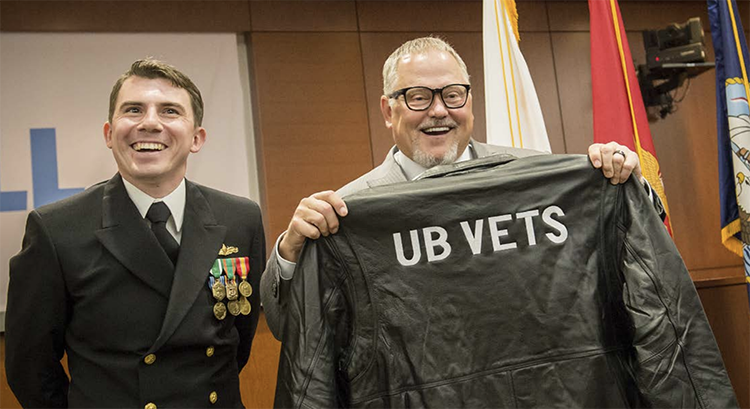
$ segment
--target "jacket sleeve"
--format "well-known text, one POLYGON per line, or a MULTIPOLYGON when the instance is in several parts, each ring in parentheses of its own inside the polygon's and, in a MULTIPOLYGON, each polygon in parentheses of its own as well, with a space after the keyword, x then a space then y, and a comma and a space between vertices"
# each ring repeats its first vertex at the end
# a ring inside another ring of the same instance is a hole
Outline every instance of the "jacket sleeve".
POLYGON ((344 387, 337 387, 338 377, 338 357, 341 346, 336 346, 336 339, 340 337, 348 325, 344 296, 341 291, 344 281, 338 273, 342 267, 339 261, 326 252, 325 239, 314 241, 308 239, 297 264, 297 269, 291 281, 278 375, 275 402, 274 406, 278 408, 333 408, 346 406, 344 395, 344 387))
POLYGON ((261 300, 269 329, 276 339, 282 340, 282 333, 285 323, 286 311, 289 294, 290 280, 285 280, 281 279, 280 269, 276 247, 275 245, 266 264, 265 269, 261 278, 260 292, 261 300))
POLYGON ((28 217, 21 251, 10 260, 10 276, 6 317, 6 371, 8 382, 17 399, 23 407, 67 407, 68 378, 60 362, 65 351, 65 331, 69 312, 67 292, 55 247, 38 212, 32 211, 28 217))
POLYGON ((650 200, 653 206, 661 220, 664 221, 667 215, 666 210, 661 199, 651 185, 646 180, 644 188, 647 193, 650 200))
POLYGON ((738 405, 714 337, 691 278, 672 240, 650 201, 641 188, 632 182, 623 185, 618 228, 623 238, 621 254, 623 276, 625 283, 623 294, 625 306, 634 324, 633 343, 636 362, 635 373, 640 390, 652 407, 731 408, 738 405))

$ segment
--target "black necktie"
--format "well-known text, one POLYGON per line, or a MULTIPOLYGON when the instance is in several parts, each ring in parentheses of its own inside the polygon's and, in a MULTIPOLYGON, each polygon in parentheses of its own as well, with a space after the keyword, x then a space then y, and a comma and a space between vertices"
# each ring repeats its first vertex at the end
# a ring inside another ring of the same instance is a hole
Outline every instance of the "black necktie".
POLYGON ((167 205, 163 202, 155 202, 150 207, 145 217, 151 221, 151 229, 160 244, 173 263, 175 265, 179 251, 179 244, 166 228, 166 223, 169 218, 171 213, 167 205))

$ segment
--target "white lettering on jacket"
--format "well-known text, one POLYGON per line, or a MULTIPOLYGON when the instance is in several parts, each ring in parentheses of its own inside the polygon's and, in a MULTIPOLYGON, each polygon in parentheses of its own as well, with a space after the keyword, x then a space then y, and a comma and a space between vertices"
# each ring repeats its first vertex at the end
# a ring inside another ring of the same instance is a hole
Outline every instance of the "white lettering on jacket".
POLYGON ((418 263, 421 257, 421 250, 418 237, 418 230, 411 230, 410 232, 412 253, 412 258, 407 259, 404 254, 404 250, 402 242, 400 233, 393 233, 395 247, 397 258, 400 264, 404 266, 409 266, 414 265, 418 263))
MULTIPOLYGON (((518 248, 519 244, 530 247, 538 245, 538 239, 535 228, 538 223, 540 209, 533 209, 511 214, 506 214, 468 221, 459 222, 465 240, 474 256, 482 252, 483 244, 485 219, 489 228, 488 234, 491 242, 491 247, 493 252, 512 250, 518 248), (519 221, 523 221, 526 235, 525 239, 511 237, 508 228, 519 221)), ((404 266, 412 266, 420 262, 422 258, 422 241, 424 245, 427 262, 441 261, 449 257, 452 251, 452 246, 449 240, 448 231, 440 226, 429 226, 419 229, 414 229, 409 231, 411 249, 410 253, 411 257, 407 258, 401 232, 394 233, 393 238, 397 261, 404 266)), ((547 229, 542 237, 555 244, 562 244, 568 239, 568 228, 559 220, 566 215, 559 206, 551 205, 541 211, 541 221, 547 229)))
POLYGON ((424 228, 423 231, 428 262, 443 260, 449 256, 451 252, 451 246, 447 241, 448 234, 444 228, 437 226, 424 228), (440 254, 436 254, 435 249, 437 246, 443 250, 440 254), (433 233, 437 233, 437 237, 433 238, 433 233))

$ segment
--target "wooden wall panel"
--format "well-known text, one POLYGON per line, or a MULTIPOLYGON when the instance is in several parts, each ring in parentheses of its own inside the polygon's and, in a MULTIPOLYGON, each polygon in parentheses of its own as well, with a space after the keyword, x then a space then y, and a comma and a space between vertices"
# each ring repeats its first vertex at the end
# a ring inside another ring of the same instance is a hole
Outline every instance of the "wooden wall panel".
POLYGON ((549 18, 547 11, 546 3, 543 1, 517 1, 516 4, 517 10, 519 17, 518 24, 522 42, 525 39, 524 32, 549 32, 549 18))
POLYGON ((253 31, 258 32, 264 31, 283 32, 316 31, 336 32, 341 31, 357 31, 356 5, 354 0, 318 1, 277 1, 250 1, 251 14, 253 31))
MULTIPOLYGON (((525 58, 535 86, 543 114, 545 124, 551 148, 553 153, 567 153, 565 139, 564 140, 562 117, 560 107, 560 98, 555 70, 556 66, 552 50, 551 38, 548 32, 529 32, 521 31, 521 37, 520 48, 525 58)), ((481 109, 486 109, 483 105, 481 109)))
MULTIPOLYGON (((359 28, 361 32, 398 32, 403 31, 430 32, 482 32, 482 1, 474 0, 442 1, 382 1, 358 0, 357 5, 359 20, 359 28), (408 22, 392 17, 400 15, 417 15, 421 17, 408 22)), ((519 31, 547 31, 549 27, 544 1, 524 1, 517 1, 517 9, 519 16, 519 31)))
POLYGON ((281 347, 281 343, 275 339, 267 325, 265 315, 261 314, 253 343, 250 359, 240 375, 240 383, 242 400, 245 407, 249 409, 258 408, 269 408, 273 407, 278 365, 281 347))
POLYGON ((358 1, 357 5, 359 20, 359 28, 361 32, 423 32, 432 33, 437 31, 442 32, 461 32, 472 31, 481 33, 482 27, 482 1, 358 1), (419 16, 415 18, 400 18, 400 16, 419 16))
MULTIPOLYGON (((693 17, 700 17, 702 24, 707 36, 710 36, 710 26, 707 14, 706 0, 682 1, 662 1, 640 0, 633 1, 619 0, 619 4, 626 30, 640 31, 666 28, 669 24, 676 23, 681 24, 693 17)), ((589 31, 589 14, 587 1, 547 1, 549 15, 555 17, 550 19, 550 31, 589 31)), ((746 0, 738 0, 738 13, 744 28, 750 26, 750 2, 746 0)))
POLYGON ((699 2, 695 1, 678 1, 674 2, 645 3, 631 2, 622 2, 620 6, 622 17, 627 31, 636 31, 662 29, 673 23, 681 24, 693 17, 700 17, 704 30, 710 30, 707 9, 707 3, 703 1, 699 2))
POLYGON ((5 370, 5 345, 4 334, 0 333, 0 408, 11 409, 21 408, 20 404, 15 397, 10 388, 7 382, 7 378, 5 370))
POLYGON ((589 20, 588 3, 585 1, 546 1, 548 15, 550 16, 549 21, 550 31, 555 32, 567 32, 571 31, 578 32, 589 32, 589 20))
POLYGON ((215 0, 133 1, 105 0, 94 1, 90 0, 38 1, 11 1, 5 0, 0 2, 0 31, 56 32, 241 32, 250 30, 248 1, 215 0))
POLYGON ((750 309, 748 309, 748 296, 746 284, 701 288, 698 292, 722 354, 726 368, 741 407, 750 409, 750 347, 750 309))
POLYGON ((258 124, 265 163, 264 176, 267 189, 267 212, 269 245, 285 229, 300 199, 315 192, 327 189, 336 189, 372 168, 364 85, 358 36, 352 33, 255 33, 251 35, 254 66, 254 80, 259 106, 258 124))
POLYGON ((593 141, 593 116, 591 90, 589 43, 589 32, 553 32, 551 35, 554 58, 556 69, 556 77, 560 99, 561 118, 566 149, 566 153, 586 153, 588 147, 593 141))
POLYGON ((365 84, 370 142, 372 147, 372 154, 371 159, 373 167, 381 163, 389 150, 394 144, 391 132, 385 127, 385 123, 380 110, 380 98, 383 93, 382 67, 386 59, 401 43, 417 36, 413 33, 360 33, 360 39, 362 54, 362 60, 365 84))

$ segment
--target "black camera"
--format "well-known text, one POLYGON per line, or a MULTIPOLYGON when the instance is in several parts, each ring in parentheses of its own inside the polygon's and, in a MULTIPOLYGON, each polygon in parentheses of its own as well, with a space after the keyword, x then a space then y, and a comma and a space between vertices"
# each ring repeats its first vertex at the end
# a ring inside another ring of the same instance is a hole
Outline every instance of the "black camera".
POLYGON ((643 40, 647 58, 647 64, 650 69, 659 67, 664 64, 696 62, 704 62, 706 55, 704 41, 704 34, 699 17, 695 17, 682 24, 671 24, 664 29, 643 31, 643 40))
POLYGON ((646 64, 637 65, 637 74, 645 107, 659 107, 658 115, 662 118, 675 110, 674 104, 684 98, 687 88, 681 97, 676 101, 672 91, 682 86, 684 82, 714 67, 714 63, 706 62, 705 40, 700 18, 695 17, 682 24, 671 24, 664 29, 643 31, 643 41, 646 52, 646 64))

